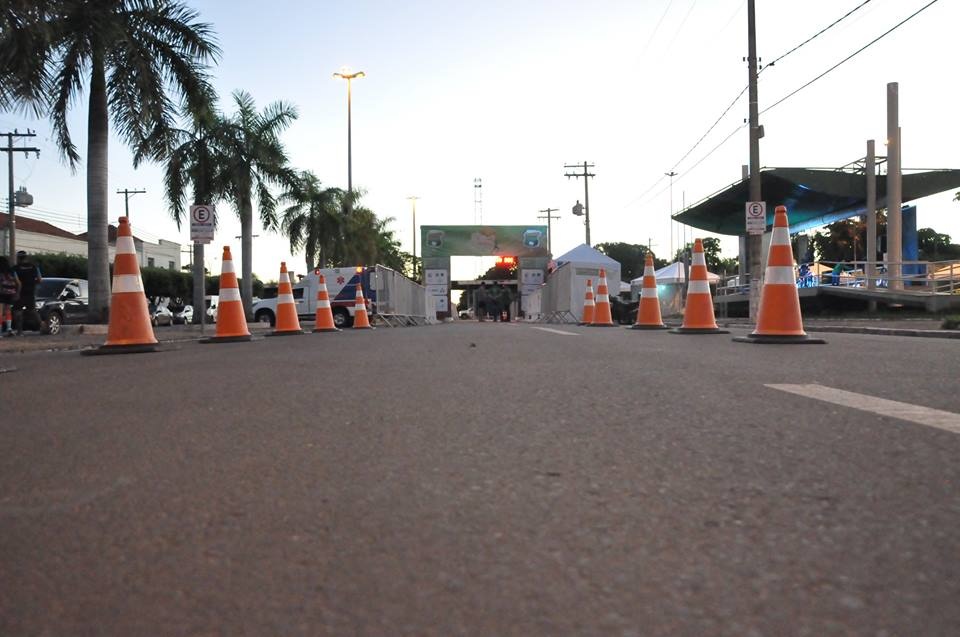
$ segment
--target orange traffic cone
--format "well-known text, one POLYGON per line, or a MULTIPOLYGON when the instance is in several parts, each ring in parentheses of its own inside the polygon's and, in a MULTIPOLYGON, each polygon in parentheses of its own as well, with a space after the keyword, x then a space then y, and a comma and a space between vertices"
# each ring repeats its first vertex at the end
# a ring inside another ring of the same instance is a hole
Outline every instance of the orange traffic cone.
POLYGON ((335 325, 330 302, 328 291, 326 287, 325 276, 321 274, 319 277, 319 286, 317 294, 317 307, 314 332, 339 332, 340 330, 335 325))
POLYGON ((755 329, 750 335, 732 339, 739 342, 786 344, 825 344, 825 340, 808 336, 803 329, 798 293, 794 271, 794 264, 789 235, 789 224, 785 206, 776 206, 774 222, 755 329))
POLYGON ((595 299, 595 310, 593 319, 591 326, 609 327, 614 325, 611 312, 605 269, 601 268, 599 275, 599 280, 596 298, 595 299))
POLYGON ((670 330, 671 333, 694 334, 706 334, 729 333, 729 331, 718 328, 715 318, 712 297, 710 289, 702 240, 696 238, 693 253, 693 261, 690 269, 683 323, 681 327, 670 330))
POLYGON ((84 353, 95 354, 150 352, 156 351, 158 342, 152 329, 147 300, 144 290, 131 229, 127 217, 120 217, 118 225, 108 331, 106 343, 96 350, 89 350, 84 353))
POLYGON ((635 324, 629 329, 640 330, 658 330, 667 329, 667 325, 663 325, 655 275, 653 255, 648 252, 646 256, 643 278, 643 285, 635 324))
POLYGON ((592 286, 592 280, 588 279, 586 285, 586 289, 582 319, 578 325, 589 325, 592 323, 595 313, 595 307, 594 294, 592 286))
POLYGON ((359 273, 356 285, 355 309, 353 325, 353 329, 373 329, 369 322, 359 273))
POLYGON ((252 337, 248 329, 233 262, 229 246, 224 246, 223 252, 216 326, 216 333, 214 337, 201 340, 200 344, 251 341, 252 337))
POLYGON ((266 336, 301 335, 305 333, 301 328, 289 276, 285 262, 281 262, 281 267, 278 285, 277 309, 275 330, 266 336))

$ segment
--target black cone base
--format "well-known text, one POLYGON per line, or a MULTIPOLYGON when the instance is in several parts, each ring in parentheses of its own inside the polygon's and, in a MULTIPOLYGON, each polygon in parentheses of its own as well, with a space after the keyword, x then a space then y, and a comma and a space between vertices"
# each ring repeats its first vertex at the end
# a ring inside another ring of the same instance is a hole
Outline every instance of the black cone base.
POLYGON ((626 329, 633 330, 665 330, 670 329, 665 325, 642 325, 634 324, 626 329))
POLYGON ((120 345, 104 345, 95 349, 84 350, 80 353, 87 356, 142 353, 149 353, 162 351, 157 342, 152 344, 120 345))
POLYGON ((769 335, 751 334, 747 336, 734 337, 732 340, 736 342, 754 343, 761 344, 826 344, 826 340, 819 338, 814 338, 807 335, 796 336, 782 335, 769 335))
POLYGON ((616 327, 617 325, 613 323, 604 323, 600 324, 596 323, 592 323, 588 325, 591 327, 616 327))
POLYGON ((729 330, 725 330, 718 328, 691 328, 677 327, 669 330, 669 333, 676 334, 726 334, 730 333, 729 330))
POLYGON ((335 328, 314 328, 313 333, 335 332, 339 332, 342 331, 338 328, 333 327, 335 328))
POLYGON ((284 336, 303 335, 308 333, 302 330, 291 330, 287 331, 276 331, 265 334, 266 337, 284 336))
POLYGON ((239 342, 248 342, 254 340, 252 335, 241 335, 237 336, 219 337, 214 336, 197 341, 202 344, 234 343, 239 342))

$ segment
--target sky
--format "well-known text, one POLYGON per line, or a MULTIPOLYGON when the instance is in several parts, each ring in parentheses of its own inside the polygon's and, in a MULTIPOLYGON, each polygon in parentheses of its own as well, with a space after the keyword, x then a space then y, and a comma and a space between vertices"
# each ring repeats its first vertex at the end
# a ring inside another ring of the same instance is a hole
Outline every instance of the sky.
MULTIPOLYGON (((694 145, 747 84, 747 0, 543 0, 467 2, 459 0, 372 1, 208 0, 188 2, 215 31, 223 55, 211 72, 224 112, 233 112, 231 93, 239 88, 251 93, 259 107, 278 100, 296 105, 300 117, 282 136, 294 168, 312 170, 326 186, 347 187, 346 85, 331 74, 346 66, 367 76, 353 82, 353 182, 367 192, 363 202, 382 218, 389 218, 404 251, 412 249, 411 195, 415 196, 418 225, 473 224, 475 219, 475 179, 481 179, 483 224, 542 224, 539 210, 558 208, 560 217, 552 222, 554 254, 561 254, 584 241, 583 221, 569 212, 583 196, 583 180, 565 178, 565 164, 591 162, 590 201, 592 243, 616 241, 649 244, 657 255, 671 255, 683 239, 707 234, 672 223, 668 216, 740 179, 742 165, 748 163, 747 128, 734 133, 748 115, 745 95, 698 146, 694 145), (664 172, 676 171, 672 187, 664 172)), ((876 44, 761 116, 765 131, 760 150, 761 166, 838 167, 863 157, 870 138, 884 155, 887 82, 899 82, 904 168, 959 168, 957 103, 960 92, 951 63, 960 58, 960 1, 940 0, 876 44)), ((760 74, 759 105, 762 111, 926 5, 931 0, 871 0, 849 17, 760 74)), ((32 215, 73 231, 86 230, 85 165, 73 174, 59 156, 46 121, 0 111, 0 129, 36 129, 40 158, 16 156, 15 183, 35 195, 32 215)), ((147 164, 133 169, 130 151, 114 136, 109 148, 110 219, 123 215, 124 198, 116 189, 146 189, 130 199, 131 222, 138 237, 189 242, 188 226, 178 230, 163 196, 161 165, 147 164)), ((757 0, 757 52, 763 63, 774 60, 856 7, 864 0, 757 0)), ((258 229, 253 258, 254 272, 264 280, 276 279, 281 259, 298 272, 305 268, 302 254, 291 255, 288 241, 278 234, 258 229)), ((918 201, 918 223, 960 239, 960 204, 947 193, 918 201)), ((239 223, 231 206, 219 203, 220 226, 206 265, 219 273, 219 246, 230 244, 239 259, 239 223)), ((68 123, 82 156, 85 152, 86 96, 74 103, 68 123)), ((477 258, 454 260, 453 278, 470 278, 487 268, 477 258)), ((736 256, 736 238, 723 237, 724 255, 736 256)))

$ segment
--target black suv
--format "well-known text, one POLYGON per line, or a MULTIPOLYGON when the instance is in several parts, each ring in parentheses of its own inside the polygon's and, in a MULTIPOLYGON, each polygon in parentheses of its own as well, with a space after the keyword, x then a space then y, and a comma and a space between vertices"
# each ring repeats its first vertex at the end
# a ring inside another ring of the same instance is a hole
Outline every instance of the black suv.
POLYGON ((44 325, 37 325, 34 320, 27 319, 23 327, 28 330, 40 330, 50 334, 60 334, 63 324, 76 323, 82 323, 86 319, 88 308, 88 284, 86 280, 80 279, 58 278, 44 278, 38 285, 35 292, 36 306, 44 325))

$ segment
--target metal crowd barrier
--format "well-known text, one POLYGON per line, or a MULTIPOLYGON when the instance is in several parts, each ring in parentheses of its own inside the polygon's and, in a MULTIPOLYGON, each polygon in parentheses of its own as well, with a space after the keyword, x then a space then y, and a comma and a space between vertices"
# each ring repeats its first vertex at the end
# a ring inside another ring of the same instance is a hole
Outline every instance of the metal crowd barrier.
POLYGON ((372 274, 371 286, 376 290, 376 303, 372 309, 372 318, 380 325, 391 327, 417 326, 427 324, 427 292, 425 287, 413 281, 396 271, 378 264, 372 274))
POLYGON ((539 322, 544 322, 550 324, 567 324, 579 322, 577 317, 572 308, 571 291, 574 268, 573 264, 565 263, 549 275, 546 282, 541 288, 541 305, 539 322))

